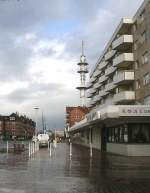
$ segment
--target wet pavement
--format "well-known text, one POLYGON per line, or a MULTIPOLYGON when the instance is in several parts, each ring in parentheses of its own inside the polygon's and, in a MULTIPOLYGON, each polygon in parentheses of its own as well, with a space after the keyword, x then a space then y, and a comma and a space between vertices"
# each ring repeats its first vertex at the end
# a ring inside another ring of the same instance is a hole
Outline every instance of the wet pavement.
POLYGON ((108 154, 97 152, 99 151, 94 151, 93 157, 91 160, 89 157, 89 150, 73 144, 73 154, 71 158, 69 156, 69 146, 66 144, 58 144, 57 148, 52 150, 52 157, 50 157, 47 149, 42 149, 29 159, 28 155, 28 151, 21 154, 0 154, 0 193, 150 193, 150 157, 127 157, 108 154))

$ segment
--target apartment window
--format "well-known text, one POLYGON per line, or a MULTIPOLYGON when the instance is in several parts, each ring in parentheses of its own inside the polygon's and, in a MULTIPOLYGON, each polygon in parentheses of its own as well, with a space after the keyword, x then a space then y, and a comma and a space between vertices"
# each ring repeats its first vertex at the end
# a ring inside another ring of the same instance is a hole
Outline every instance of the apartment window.
POLYGON ((135 41, 133 47, 134 45, 134 50, 137 50, 138 45, 137 47, 138 40, 137 42, 137 40, 135 41))
POLYGON ((147 37, 147 32, 145 30, 141 35, 141 42, 142 44, 146 41, 147 37))
POLYGON ((137 60, 135 63, 135 68, 136 70, 139 69, 139 62, 137 60))
POLYGON ((148 96, 144 98, 144 105, 150 105, 150 96, 148 96))
POLYGON ((148 62, 148 52, 145 52, 142 56, 142 64, 144 64, 148 62))
POLYGON ((136 22, 133 26, 133 32, 136 32, 137 28, 137 24, 136 22))
POLYGON ((140 82, 140 80, 136 80, 136 89, 139 89, 141 87, 140 82))
POLYGON ((150 78, 149 73, 146 73, 143 77, 143 85, 145 85, 149 84, 150 78))
POLYGON ((144 21, 145 17, 145 11, 144 9, 140 15, 140 22, 142 23, 144 21))

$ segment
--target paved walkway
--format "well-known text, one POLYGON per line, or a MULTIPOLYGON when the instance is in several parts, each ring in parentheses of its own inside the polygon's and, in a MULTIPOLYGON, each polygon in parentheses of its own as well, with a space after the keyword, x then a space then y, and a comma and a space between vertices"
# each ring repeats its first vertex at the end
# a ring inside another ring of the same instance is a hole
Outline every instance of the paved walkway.
POLYGON ((93 159, 89 159, 89 150, 78 146, 73 146, 73 155, 70 160, 69 153, 69 146, 65 144, 59 144, 57 148, 52 152, 52 157, 50 157, 47 149, 42 149, 33 157, 29 159, 27 154, 10 155, 8 156, 5 154, 1 154, 0 159, 0 193, 150 193, 150 157, 130 158, 121 156, 117 156, 105 154, 101 154, 95 150, 94 154, 93 159))

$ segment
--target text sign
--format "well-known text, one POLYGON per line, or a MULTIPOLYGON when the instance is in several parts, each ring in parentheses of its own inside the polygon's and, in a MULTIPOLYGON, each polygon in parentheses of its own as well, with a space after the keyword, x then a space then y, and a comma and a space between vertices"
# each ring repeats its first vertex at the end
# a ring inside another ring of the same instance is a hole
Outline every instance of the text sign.
POLYGON ((119 107, 119 115, 122 116, 150 116, 150 107, 119 107))

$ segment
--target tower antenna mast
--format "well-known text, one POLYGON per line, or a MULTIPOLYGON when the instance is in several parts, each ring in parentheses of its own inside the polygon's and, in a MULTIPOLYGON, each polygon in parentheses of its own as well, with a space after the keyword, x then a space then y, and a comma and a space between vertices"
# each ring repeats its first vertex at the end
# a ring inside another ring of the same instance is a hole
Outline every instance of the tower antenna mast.
POLYGON ((86 106, 86 94, 85 94, 87 89, 86 82, 86 75, 88 72, 88 68, 87 70, 88 63, 86 62, 86 58, 84 54, 84 42, 82 39, 82 52, 80 58, 80 62, 78 63, 79 69, 77 72, 80 74, 80 86, 77 87, 77 88, 80 92, 80 105, 82 106, 86 106))

